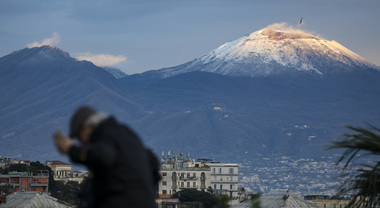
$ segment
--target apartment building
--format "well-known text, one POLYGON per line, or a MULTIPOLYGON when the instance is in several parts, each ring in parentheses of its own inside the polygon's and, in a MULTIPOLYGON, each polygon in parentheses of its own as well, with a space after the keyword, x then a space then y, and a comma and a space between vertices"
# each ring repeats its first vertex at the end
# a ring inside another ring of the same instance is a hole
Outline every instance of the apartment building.
POLYGON ((167 158, 163 158, 161 162, 161 167, 160 172, 162 176, 162 180, 160 181, 158 190, 159 198, 170 198, 171 195, 179 191, 186 189, 195 189, 201 191, 207 191, 211 188, 210 175, 210 168, 201 162, 195 162, 188 158, 183 158, 183 154, 170 158, 170 153, 167 158))
POLYGON ((240 198, 241 194, 239 193, 239 189, 238 185, 239 181, 238 176, 238 164, 232 163, 206 163, 206 165, 210 167, 211 171, 210 176, 211 174, 211 186, 215 194, 223 195, 227 195, 231 198, 230 203, 231 204, 236 204, 240 203, 240 198))
POLYGON ((28 192, 32 191, 39 192, 48 192, 49 176, 49 175, 48 171, 40 171, 35 175, 31 174, 33 173, 23 172, 12 172, 8 174, 0 175, 0 187, 3 186, 9 186, 13 187, 13 191, 16 192, 28 192))
POLYGON ((54 175, 53 176, 54 180, 64 180, 70 177, 71 177, 71 165, 63 162, 61 161, 53 160, 55 161, 46 161, 46 165, 52 169, 54 175))

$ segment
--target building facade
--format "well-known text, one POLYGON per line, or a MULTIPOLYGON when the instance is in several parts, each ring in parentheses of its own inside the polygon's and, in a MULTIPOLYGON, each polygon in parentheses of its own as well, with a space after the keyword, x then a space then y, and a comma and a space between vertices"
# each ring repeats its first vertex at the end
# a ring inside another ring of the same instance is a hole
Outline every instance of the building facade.
POLYGON ((56 161, 56 160, 54 161, 46 161, 46 165, 52 169, 54 175, 53 176, 54 180, 64 180, 70 177, 71 177, 71 165, 60 161, 56 161))
POLYGON ((222 163, 212 162, 212 159, 199 159, 196 161, 189 158, 189 154, 186 155, 180 154, 171 157, 169 151, 167 157, 163 151, 160 171, 162 178, 159 184, 158 191, 158 199, 170 199, 173 194, 186 189, 194 189, 211 193, 217 195, 226 195, 230 197, 229 205, 238 204, 246 198, 244 188, 239 188, 238 169, 238 164, 232 163, 222 163))
POLYGON ((187 189, 195 189, 201 191, 206 191, 211 188, 211 184, 210 167, 200 162, 195 162, 188 159, 178 158, 168 158, 162 160, 160 172, 162 177, 162 179, 159 184, 158 191, 159 198, 167 198, 179 191, 187 189))
POLYGON ((48 192, 49 176, 48 171, 41 171, 36 175, 34 175, 30 173, 24 172, 13 172, 8 174, 0 175, 0 186, 9 186, 13 187, 13 191, 16 192, 48 192))
POLYGON ((210 167, 211 171, 210 176, 211 174, 211 186, 214 192, 214 194, 223 195, 228 195, 230 198, 230 204, 236 204, 240 203, 240 197, 241 195, 239 191, 240 190, 238 184, 239 184, 238 173, 238 164, 232 163, 207 163, 206 165, 210 167))

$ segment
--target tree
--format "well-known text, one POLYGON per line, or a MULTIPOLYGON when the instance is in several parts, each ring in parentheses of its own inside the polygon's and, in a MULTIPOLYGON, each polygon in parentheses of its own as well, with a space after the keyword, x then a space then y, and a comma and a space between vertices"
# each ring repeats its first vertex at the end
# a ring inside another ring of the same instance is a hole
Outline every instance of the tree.
POLYGON ((251 196, 250 194, 250 199, 252 203, 252 208, 260 208, 261 206, 260 198, 260 194, 252 194, 251 196))
POLYGON ((350 173, 345 172, 348 166, 353 163, 353 159, 363 158, 359 156, 359 152, 366 152, 362 156, 371 157, 376 157, 380 156, 380 134, 379 136, 380 129, 370 126, 369 129, 359 127, 347 126, 354 133, 345 133, 339 141, 333 142, 328 147, 329 149, 336 148, 341 148, 346 149, 336 164, 344 164, 342 172, 344 176, 348 176, 348 178, 338 190, 338 195, 354 194, 348 206, 351 207, 355 206, 370 207, 375 207, 380 206, 380 162, 378 159, 372 164, 365 163, 363 164, 357 164, 359 167, 356 172, 350 173))
MULTIPOLYGON (((174 198, 179 198, 179 201, 182 203, 201 203, 206 208, 211 208, 218 207, 218 203, 219 203, 218 199, 213 195, 209 194, 210 193, 195 190, 191 189, 188 189, 181 191, 174 194, 173 195, 174 198)), ((196 206, 199 207, 199 205, 196 206)))
POLYGON ((230 207, 228 201, 229 203, 230 197, 227 195, 219 195, 221 196, 217 196, 218 202, 218 208, 228 208, 230 207))

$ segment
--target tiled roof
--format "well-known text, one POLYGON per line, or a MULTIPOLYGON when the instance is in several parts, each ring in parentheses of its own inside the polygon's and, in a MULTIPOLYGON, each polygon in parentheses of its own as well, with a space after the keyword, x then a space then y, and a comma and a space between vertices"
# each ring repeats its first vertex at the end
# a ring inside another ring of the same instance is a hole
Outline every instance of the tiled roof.
MULTIPOLYGON (((276 195, 262 195, 259 197, 260 203, 260 208, 317 208, 320 207, 311 202, 306 201, 299 198, 291 195, 278 194, 276 195)), ((231 208, 251 208, 253 203, 249 200, 245 201, 245 202, 231 206, 231 208)))
POLYGON ((6 199, 6 203, 4 204, 0 204, 0 208, 12 208, 16 207, 29 208, 68 208, 72 207, 72 206, 64 204, 65 203, 59 202, 56 198, 49 196, 48 195, 36 192, 15 192, 15 193, 7 196, 6 199))
POLYGON ((65 163, 61 161, 46 161, 46 164, 51 165, 71 165, 69 164, 65 163))

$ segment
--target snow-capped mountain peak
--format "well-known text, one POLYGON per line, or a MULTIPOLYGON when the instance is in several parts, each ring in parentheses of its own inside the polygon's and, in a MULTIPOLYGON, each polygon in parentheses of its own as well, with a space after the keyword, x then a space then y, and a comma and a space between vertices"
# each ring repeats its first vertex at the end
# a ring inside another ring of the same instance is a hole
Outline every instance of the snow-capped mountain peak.
POLYGON ((14 52, 8 55, 1 58, 1 61, 6 61, 10 62, 15 61, 19 63, 21 62, 26 64, 31 63, 38 62, 42 60, 47 60, 51 61, 64 60, 75 61, 75 59, 71 57, 68 53, 54 46, 50 45, 44 45, 44 46, 29 48, 25 48, 14 52))
POLYGON ((300 30, 281 30, 268 27, 227 43, 192 61, 179 66, 161 70, 163 78, 193 71, 204 71, 236 76, 263 76, 288 72, 305 71, 320 75, 344 71, 349 71, 368 68, 377 69, 377 66, 369 62, 357 54, 351 51, 335 41, 326 40, 300 30))

